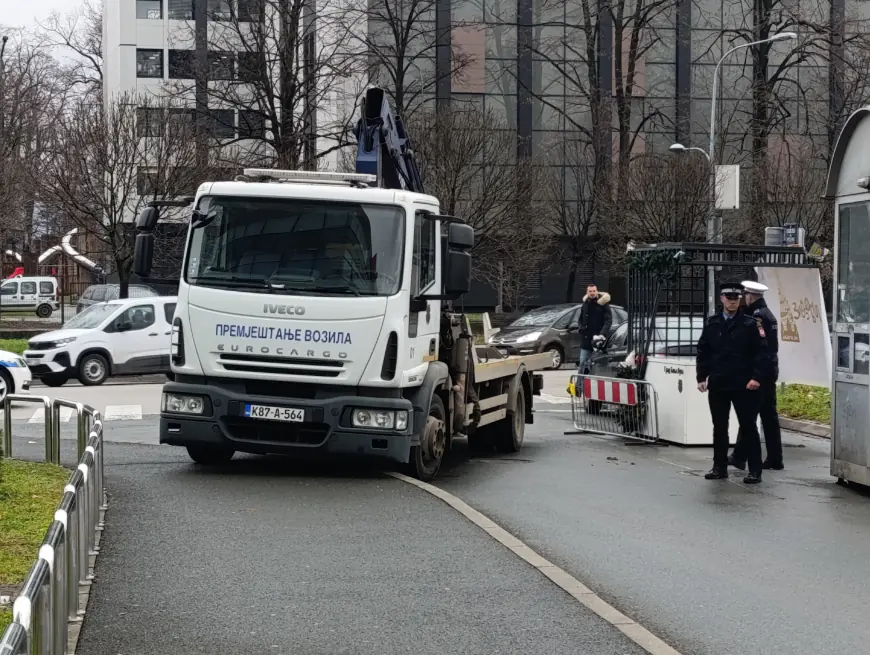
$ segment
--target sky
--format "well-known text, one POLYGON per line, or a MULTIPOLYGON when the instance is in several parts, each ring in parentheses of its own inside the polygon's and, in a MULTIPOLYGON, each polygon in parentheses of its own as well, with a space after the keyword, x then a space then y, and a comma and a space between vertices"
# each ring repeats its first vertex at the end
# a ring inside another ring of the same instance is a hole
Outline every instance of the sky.
POLYGON ((76 9, 79 4, 79 0, 0 0, 3 7, 0 11, 0 24, 12 27, 23 27, 34 28, 37 20, 43 21, 54 11, 66 14, 76 9))

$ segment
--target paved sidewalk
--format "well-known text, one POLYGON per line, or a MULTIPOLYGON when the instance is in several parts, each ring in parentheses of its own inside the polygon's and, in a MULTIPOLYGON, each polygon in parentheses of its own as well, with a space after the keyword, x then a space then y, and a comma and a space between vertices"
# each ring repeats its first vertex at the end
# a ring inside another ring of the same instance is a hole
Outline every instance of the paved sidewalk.
MULTIPOLYGON (((380 475, 345 474, 334 466, 293 465, 283 458, 248 458, 235 462, 223 472, 205 472, 190 465, 183 450, 107 443, 106 476, 111 501, 94 587, 79 645, 82 655, 222 654, 377 655, 513 654, 620 655, 643 653, 638 646, 436 498, 408 484, 380 475)), ((36 445, 17 442, 17 453, 39 456, 36 445)))

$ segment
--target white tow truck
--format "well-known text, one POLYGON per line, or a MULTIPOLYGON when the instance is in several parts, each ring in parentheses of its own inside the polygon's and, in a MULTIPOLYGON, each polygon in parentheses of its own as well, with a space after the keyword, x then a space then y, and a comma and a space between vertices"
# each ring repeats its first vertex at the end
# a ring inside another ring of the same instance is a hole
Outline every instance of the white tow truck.
MULTIPOLYGON (((211 466, 229 461, 235 453, 333 454, 378 457, 405 465, 409 473, 422 480, 433 480, 454 437, 467 437, 472 448, 516 452, 522 447, 525 425, 533 422, 533 398, 543 386, 539 371, 551 364, 548 354, 504 358, 493 348, 475 345, 466 315, 452 311, 452 302, 469 290, 474 230, 459 219, 441 215, 437 198, 410 189, 416 169, 409 148, 402 161, 390 155, 389 119, 381 125, 365 114, 359 129, 374 137, 361 139, 357 170, 366 170, 366 156, 374 151, 379 175, 248 169, 234 180, 201 184, 195 196, 172 329, 171 366, 173 379, 163 387, 159 442, 184 447, 194 461, 211 466), (382 188, 387 163, 400 169, 400 188, 382 188)), ((160 203, 154 203, 139 216, 134 270, 148 280, 160 203)))

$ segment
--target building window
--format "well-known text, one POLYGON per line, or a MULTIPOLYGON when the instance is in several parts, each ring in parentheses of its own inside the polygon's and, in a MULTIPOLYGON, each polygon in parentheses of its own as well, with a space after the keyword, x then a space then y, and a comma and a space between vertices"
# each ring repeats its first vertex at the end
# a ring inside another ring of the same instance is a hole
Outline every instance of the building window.
POLYGON ((207 15, 208 19, 218 21, 225 20, 231 20, 233 16, 231 0, 207 0, 207 15))
POLYGON ((265 138, 265 119, 259 112, 253 111, 243 110, 239 112, 239 138, 261 139, 265 138))
POLYGON ((163 78, 163 50, 137 49, 136 54, 137 78, 163 78))
POLYGON ((162 19, 162 0, 136 0, 136 13, 137 19, 162 19))
POLYGON ((235 112, 232 110, 210 110, 207 118, 208 132, 212 138, 223 139, 230 139, 235 137, 235 112))
POLYGON ((233 53, 219 52, 208 52, 209 79, 214 80, 232 80, 234 77, 234 67, 235 59, 233 53))
POLYGON ((161 135, 162 122, 164 118, 163 110, 158 108, 137 108, 137 134, 139 138, 148 137, 155 137, 161 135))
POLYGON ((137 191, 139 196, 149 196, 158 195, 158 172, 156 169, 141 167, 137 169, 137 191))
POLYGON ((263 4, 262 0, 238 0, 238 20, 242 22, 258 22, 262 16, 262 12, 263 4))
POLYGON ((261 52, 243 52, 238 54, 239 79, 244 82, 256 82, 265 78, 265 58, 261 52))
POLYGON ((168 75, 170 79, 192 79, 194 76, 195 51, 191 50, 169 50, 168 63, 168 75))
POLYGON ((194 6, 192 0, 168 0, 168 18, 176 20, 193 20, 194 14, 194 6))

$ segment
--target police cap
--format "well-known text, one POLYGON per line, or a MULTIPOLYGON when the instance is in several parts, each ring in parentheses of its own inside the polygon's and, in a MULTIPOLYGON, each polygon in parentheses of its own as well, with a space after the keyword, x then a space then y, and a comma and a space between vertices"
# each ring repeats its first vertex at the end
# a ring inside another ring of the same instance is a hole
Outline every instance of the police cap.
POLYGON ((728 297, 733 296, 739 297, 743 295, 743 287, 741 283, 736 281, 729 281, 720 284, 720 289, 719 291, 720 295, 728 297))
POLYGON ((760 296, 764 294, 769 289, 767 286, 757 282, 751 281, 743 281, 742 284, 745 292, 751 294, 760 296))

